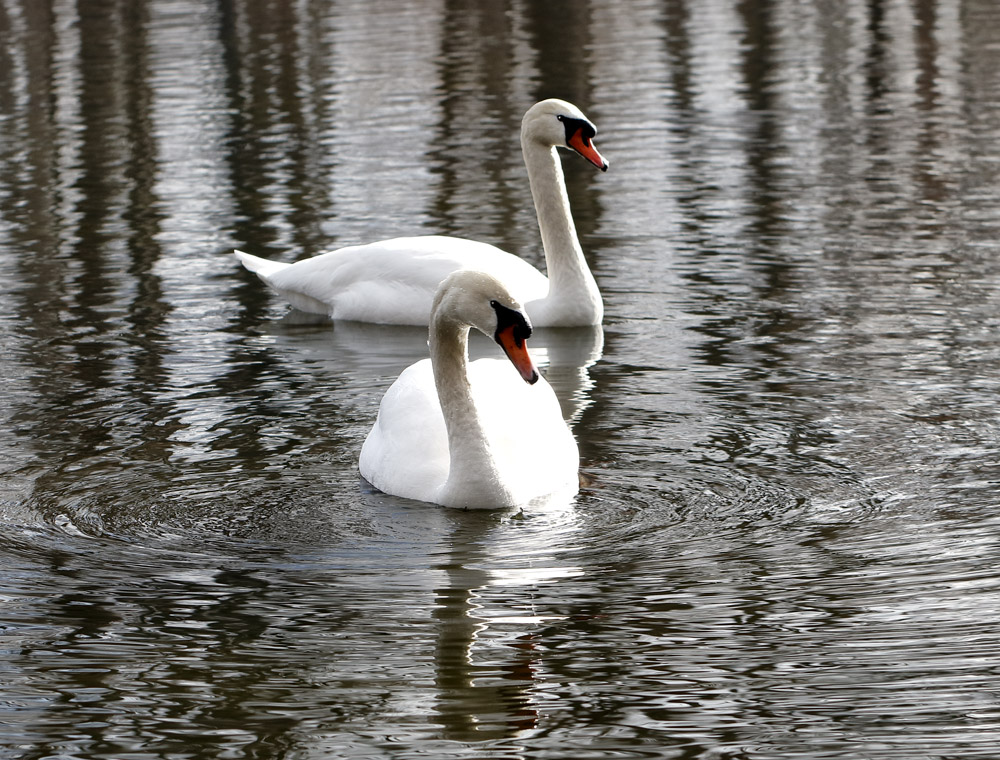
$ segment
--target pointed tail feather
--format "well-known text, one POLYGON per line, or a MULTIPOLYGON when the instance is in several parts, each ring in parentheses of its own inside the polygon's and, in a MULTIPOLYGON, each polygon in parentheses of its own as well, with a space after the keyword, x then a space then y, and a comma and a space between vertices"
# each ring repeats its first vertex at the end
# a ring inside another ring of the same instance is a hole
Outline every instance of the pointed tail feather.
POLYGON ((289 265, 282 262, 278 262, 258 257, 238 250, 234 250, 234 254, 246 269, 257 274, 260 278, 266 282, 268 278, 289 265))

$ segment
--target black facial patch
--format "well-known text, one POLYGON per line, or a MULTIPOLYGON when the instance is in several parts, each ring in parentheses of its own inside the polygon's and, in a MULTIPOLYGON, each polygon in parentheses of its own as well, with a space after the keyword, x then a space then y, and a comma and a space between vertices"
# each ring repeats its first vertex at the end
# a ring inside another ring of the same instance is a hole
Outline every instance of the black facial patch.
POLYGON ((512 326, 514 327, 513 335, 517 346, 522 347, 526 339, 530 337, 532 330, 523 313, 505 306, 492 299, 490 303, 497 315, 497 327, 494 338, 499 344, 499 336, 502 331, 512 326))
POLYGON ((561 116, 556 117, 564 124, 567 146, 571 138, 578 130, 581 131, 581 136, 586 140, 593 139, 596 135, 596 128, 588 120, 559 115, 561 116))

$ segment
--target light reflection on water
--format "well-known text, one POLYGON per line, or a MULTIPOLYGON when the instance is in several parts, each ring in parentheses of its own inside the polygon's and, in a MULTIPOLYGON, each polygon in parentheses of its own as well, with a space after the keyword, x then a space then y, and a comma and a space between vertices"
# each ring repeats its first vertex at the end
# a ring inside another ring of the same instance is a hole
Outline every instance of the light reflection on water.
POLYGON ((0 671, 0 754, 22 757, 663 757, 834 758, 993 757, 998 743, 997 610, 998 359, 997 183, 1000 79, 994 3, 745 3, 589 3, 567 16, 545 5, 295 3, 265 7, 183 1, 121 6, 0 2, 0 322, 4 391, 0 396, 0 671), (538 236, 516 138, 520 116, 531 101, 554 94, 577 102, 595 122, 612 170, 603 176, 567 157, 565 167, 579 232, 608 306, 604 330, 539 331, 532 343, 581 444, 586 482, 576 500, 522 513, 468 514, 411 504, 363 489, 355 458, 384 390, 403 367, 425 354, 424 331, 314 322, 289 313, 227 255, 233 246, 289 260, 334 246, 402 234, 446 232, 494 242, 540 264, 538 236))

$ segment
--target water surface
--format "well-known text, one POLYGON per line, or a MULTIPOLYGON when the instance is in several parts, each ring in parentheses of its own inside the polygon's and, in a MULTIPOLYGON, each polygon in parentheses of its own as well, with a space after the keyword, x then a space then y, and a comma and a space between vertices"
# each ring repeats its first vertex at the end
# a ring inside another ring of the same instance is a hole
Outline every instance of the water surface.
POLYGON ((994 758, 1000 741, 999 533, 1000 241, 1000 11, 992 0, 665 2, 515 3, 261 2, 0 0, 0 710, 0 756, 15 758, 834 758, 994 758), (232 247, 290 261, 342 245, 406 234, 449 233, 492 242, 541 265, 540 242, 516 138, 521 115, 533 101, 552 95, 572 100, 597 124, 607 175, 568 155, 564 162, 579 235, 606 301, 603 330, 539 330, 532 343, 579 441, 588 484, 573 501, 541 510, 464 513, 388 497, 363 487, 355 461, 382 394, 401 369, 425 354, 424 331, 302 320, 233 262, 232 247))

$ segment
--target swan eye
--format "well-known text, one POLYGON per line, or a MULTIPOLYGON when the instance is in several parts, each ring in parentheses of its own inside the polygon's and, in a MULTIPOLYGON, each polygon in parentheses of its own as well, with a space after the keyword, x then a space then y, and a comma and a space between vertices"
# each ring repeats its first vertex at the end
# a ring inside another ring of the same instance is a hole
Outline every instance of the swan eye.
POLYGON ((504 305, 493 299, 490 304, 496 313, 497 321, 497 326, 494 338, 500 344, 500 333, 506 329, 513 327, 513 336, 519 344, 531 336, 532 329, 524 313, 519 310, 504 305))

